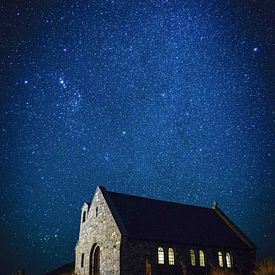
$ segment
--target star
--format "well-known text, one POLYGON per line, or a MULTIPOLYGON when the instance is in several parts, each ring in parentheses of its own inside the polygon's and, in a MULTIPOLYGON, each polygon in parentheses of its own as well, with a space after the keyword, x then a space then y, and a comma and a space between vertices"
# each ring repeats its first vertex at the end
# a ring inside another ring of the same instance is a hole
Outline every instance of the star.
POLYGON ((65 80, 61 77, 59 79, 59 85, 60 83, 65 90, 66 87, 65 80))
POLYGON ((271 36, 273 7, 263 0, 259 6, 254 0, 245 6, 237 1, 226 1, 221 6, 218 1, 128 0, 123 5, 117 1, 64 1, 54 9, 49 5, 32 5, 30 0, 28 6, 12 4, 1 14, 5 27, 2 32, 2 38, 1 104, 1 157, 0 174, 5 179, 4 192, 0 192, 0 198, 5 206, 0 212, 5 221, 0 230, 0 243, 8 253, 0 253, 1 273, 8 274, 14 272, 11 262, 18 267, 24 262, 28 274, 46 274, 57 262, 45 254, 45 261, 41 261, 41 251, 49 250, 52 258, 57 252, 60 263, 74 259, 71 239, 76 239, 79 227, 79 206, 92 195, 96 185, 104 184, 110 190, 205 206, 216 198, 229 216, 244 226, 244 232, 250 231, 251 238, 259 243, 259 256, 269 255, 275 248, 266 246, 273 240, 269 224, 273 217, 269 210, 275 208, 272 159, 273 155, 272 118, 275 114, 271 99, 273 61, 269 52, 273 46, 271 36), (38 240, 50 235, 47 245, 38 240), (31 235, 34 247, 29 239, 19 237, 31 235), (17 256, 8 260, 8 254, 17 256), (253 226, 255 218, 259 225, 253 226), (246 26, 245 35, 241 26, 246 26), (62 233, 53 230, 58 227, 62 233), (255 207, 246 207, 254 203, 255 207), (267 242, 263 242, 265 233, 267 242))

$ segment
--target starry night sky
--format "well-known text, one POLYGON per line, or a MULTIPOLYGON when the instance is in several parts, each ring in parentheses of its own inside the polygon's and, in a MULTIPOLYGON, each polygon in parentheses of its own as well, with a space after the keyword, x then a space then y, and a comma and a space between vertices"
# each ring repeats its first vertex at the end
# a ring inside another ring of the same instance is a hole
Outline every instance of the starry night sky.
POLYGON ((104 185, 108 190, 210 207, 213 200, 218 201, 220 207, 258 245, 258 258, 274 256, 275 247, 274 234, 275 230, 274 221, 275 198, 273 165, 274 161, 273 101, 275 44, 274 40, 275 12, 274 1, 145 0, 141 1, 119 0, 99 0, 19 1, 11 0, 1 4, 0 77, 1 164, 0 171, 0 274, 7 274, 23 267, 31 274, 41 274, 74 259, 74 247, 78 237, 81 205, 85 201, 90 201, 97 185, 104 185))

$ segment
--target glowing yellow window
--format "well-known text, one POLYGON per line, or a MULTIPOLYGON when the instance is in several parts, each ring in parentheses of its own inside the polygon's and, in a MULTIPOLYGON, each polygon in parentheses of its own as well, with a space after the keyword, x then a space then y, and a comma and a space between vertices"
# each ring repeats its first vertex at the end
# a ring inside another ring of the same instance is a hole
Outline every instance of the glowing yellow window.
POLYGON ((229 252, 227 252, 226 255, 226 264, 228 268, 231 268, 232 266, 232 258, 229 252))
POLYGON ((204 250, 199 250, 199 263, 201 267, 204 267, 205 265, 205 255, 203 251, 204 250))
POLYGON ((219 251, 218 254, 218 262, 220 267, 223 267, 223 257, 222 252, 219 251))
POLYGON ((174 265, 175 263, 174 255, 174 251, 173 248, 169 248, 168 251, 168 257, 169 265, 174 265))
POLYGON ((195 251, 192 249, 190 249, 190 255, 191 265, 194 266, 196 265, 196 258, 195 251))
POLYGON ((158 264, 164 264, 164 249, 162 247, 158 247, 158 264))

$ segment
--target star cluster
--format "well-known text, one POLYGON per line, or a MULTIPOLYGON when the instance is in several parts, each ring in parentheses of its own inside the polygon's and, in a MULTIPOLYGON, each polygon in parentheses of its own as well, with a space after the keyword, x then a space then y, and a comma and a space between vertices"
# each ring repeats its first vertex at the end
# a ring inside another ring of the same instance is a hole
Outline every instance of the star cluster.
POLYGON ((258 247, 258 257, 271 257, 275 250, 274 235, 274 174, 271 167, 274 161, 272 88, 274 84, 274 26, 275 10, 273 1, 208 1, 152 0, 142 1, 116 0, 110 1, 86 0, 28 1, 7 1, 1 4, 1 65, 0 69, 1 123, 0 244, 5 253, 0 253, 1 272, 7 274, 23 267, 31 274, 41 274, 74 259, 74 248, 78 235, 81 204, 90 200, 97 185, 104 185, 109 190, 209 207, 213 199, 251 237, 258 247))

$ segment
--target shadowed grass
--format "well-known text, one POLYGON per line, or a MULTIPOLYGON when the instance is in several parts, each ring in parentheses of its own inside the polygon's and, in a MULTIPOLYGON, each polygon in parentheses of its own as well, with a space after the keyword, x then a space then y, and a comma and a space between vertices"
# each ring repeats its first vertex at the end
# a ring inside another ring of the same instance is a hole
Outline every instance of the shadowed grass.
POLYGON ((264 260, 264 261, 256 263, 255 266, 255 268, 252 274, 255 275, 274 275, 275 273, 275 261, 271 260, 264 260))
POLYGON ((217 267, 212 267, 211 270, 211 275, 237 275, 237 273, 235 273, 229 269, 224 269, 217 267))

